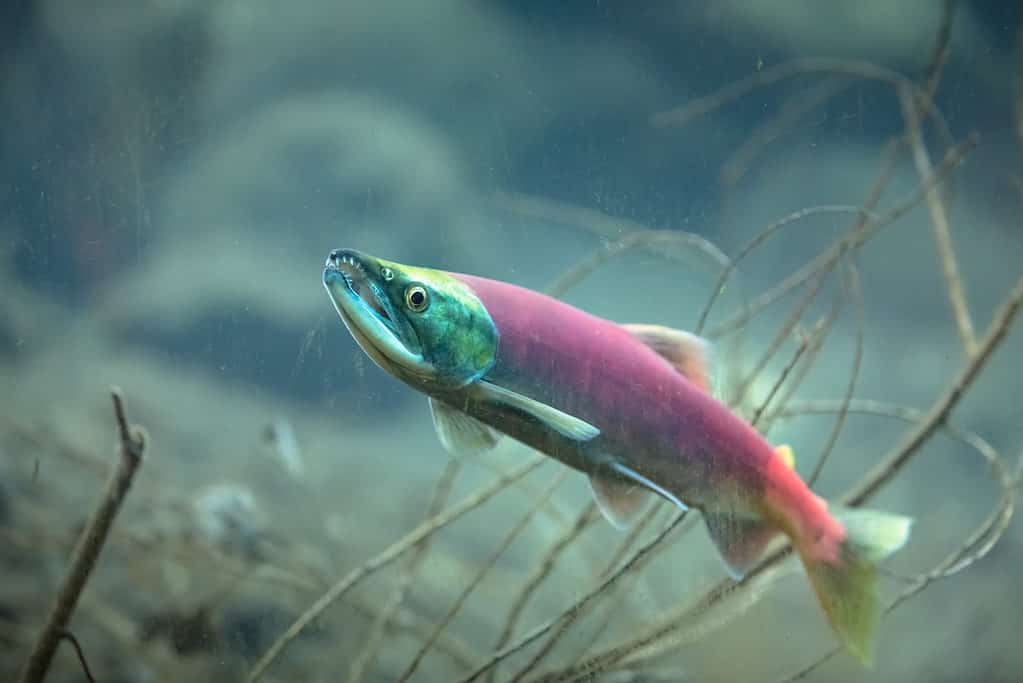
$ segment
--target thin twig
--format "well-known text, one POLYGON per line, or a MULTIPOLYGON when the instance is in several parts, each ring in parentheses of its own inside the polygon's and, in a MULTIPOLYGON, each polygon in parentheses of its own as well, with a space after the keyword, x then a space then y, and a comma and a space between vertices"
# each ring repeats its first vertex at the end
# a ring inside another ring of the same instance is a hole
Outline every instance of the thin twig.
POLYGON ((249 672, 247 680, 251 682, 260 679, 273 662, 296 637, 331 606, 362 580, 398 559, 406 552, 428 537, 479 507, 504 490, 511 484, 521 479, 548 460, 545 456, 537 455, 499 477, 488 486, 466 497, 459 503, 420 525, 377 555, 371 558, 339 580, 299 617, 267 650, 249 672))
POLYGON ((468 683, 475 680, 501 661, 525 648, 556 628, 565 621, 571 619, 571 615, 584 609, 599 597, 621 577, 641 566, 651 553, 682 521, 686 515, 680 512, 657 536, 637 550, 630 559, 615 572, 597 585, 559 615, 536 627, 516 641, 495 652, 468 675, 460 679, 460 683, 468 683))
POLYGON ((778 375, 770 390, 755 410, 749 422, 754 427, 758 426, 767 408, 771 407, 771 403, 780 390, 784 385, 792 370, 796 367, 804 353, 810 348, 818 344, 818 340, 830 329, 839 309, 839 303, 837 299, 835 304, 827 316, 820 318, 811 330, 803 334, 800 342, 789 360, 778 375))
MULTIPOLYGON (((613 572, 618 563, 626 557, 633 544, 637 541, 644 528, 651 523, 659 511, 659 506, 653 506, 634 526, 620 545, 599 576, 602 581, 614 576, 616 581, 607 584, 607 594, 624 584, 629 577, 635 576, 637 571, 650 559, 667 546, 666 544, 651 548, 645 559, 631 566, 626 573, 617 577, 613 572)), ((582 618, 596 601, 585 604, 579 602, 571 608, 562 612, 560 621, 549 637, 535 653, 528 663, 512 677, 512 682, 521 680, 544 660, 580 618, 582 618)), ((687 529, 684 525, 679 530, 679 536, 687 529)))
POLYGON ((36 683, 44 679, 63 634, 67 632, 68 624, 104 544, 142 458, 146 441, 144 433, 140 428, 129 428, 124 411, 121 390, 114 387, 111 392, 120 439, 119 461, 103 496, 74 550, 67 575, 59 591, 46 623, 30 656, 21 678, 22 683, 36 683))
MULTIPOLYGON (((970 356, 975 353, 977 344, 972 319, 964 292, 956 257, 951 238, 947 215, 937 187, 933 185, 927 189, 925 196, 933 228, 935 241, 940 256, 947 292, 954 315, 958 332, 966 355, 970 356)), ((919 116, 912 95, 904 89, 899 89, 899 98, 906 124, 907 134, 915 166, 921 179, 926 178, 933 173, 933 166, 922 139, 919 116)))
POLYGON ((86 678, 89 683, 96 683, 96 679, 93 675, 89 666, 83 650, 76 636, 71 631, 62 631, 58 634, 60 639, 69 641, 75 651, 81 667, 86 678))
POLYGON ((754 159, 772 142, 777 139, 787 130, 794 127, 797 121, 806 114, 850 88, 854 82, 846 78, 831 78, 822 81, 811 88, 799 91, 795 96, 786 101, 776 116, 757 128, 723 165, 720 174, 720 182, 725 185, 734 185, 745 175, 754 159))
MULTIPOLYGON (((544 557, 531 576, 524 582, 507 615, 503 629, 497 640, 493 649, 498 651, 505 646, 511 638, 522 614, 531 597, 551 572, 562 554, 594 521, 601 519, 595 502, 590 502, 581 510, 573 524, 565 529, 564 533, 552 543, 544 557)), ((497 672, 497 666, 489 672, 488 680, 493 680, 497 672)))
POLYGON ((815 300, 837 260, 821 269, 818 273, 814 281, 794 308, 759 358, 748 375, 743 380, 736 389, 735 395, 730 399, 732 403, 741 404, 752 386, 771 360, 791 334, 793 329, 797 326, 808 308, 815 300))
MULTIPOLYGON (((994 547, 1004 534, 1014 514, 1017 496, 1017 482, 1003 480, 1002 485, 1003 490, 1000 504, 974 531, 964 544, 949 554, 930 571, 917 577, 913 583, 902 591, 885 607, 884 614, 889 614, 905 602, 917 595, 934 582, 951 576, 982 559, 994 547)), ((783 679, 780 683, 789 683, 803 679, 835 656, 841 651, 841 647, 834 646, 803 668, 783 679)), ((1008 474, 1003 465, 1001 471, 1003 475, 1008 474)))
MULTIPOLYGON (((444 633, 439 636, 435 644, 436 649, 445 653, 460 669, 469 669, 476 665, 480 658, 474 649, 464 642, 450 633, 444 633)), ((425 640, 432 631, 433 624, 425 618, 415 613, 406 607, 400 607, 391 615, 390 626, 394 630, 406 633, 410 638, 425 640)), ((377 608, 365 601, 350 599, 343 604, 350 608, 373 624, 378 616, 377 608)))
MULTIPOLYGON (((376 616, 371 626, 365 643, 353 660, 349 670, 348 683, 360 683, 373 662, 385 638, 390 620, 403 604, 415 578, 417 570, 427 555, 431 536, 419 542, 409 556, 391 597, 376 616)), ((434 489, 432 499, 427 510, 426 518, 429 519, 439 514, 446 504, 455 479, 460 468, 461 460, 450 457, 434 489)))
POLYGON ((813 57, 792 60, 766 68, 747 77, 730 83, 712 94, 691 100, 685 105, 655 114, 650 119, 650 124, 655 127, 671 127, 684 125, 696 118, 711 112, 759 88, 801 75, 813 73, 827 73, 836 75, 856 77, 883 82, 896 86, 903 85, 912 89, 927 105, 926 109, 943 138, 949 145, 952 138, 948 124, 930 99, 929 95, 910 79, 899 73, 869 62, 825 57, 813 57))
MULTIPOLYGON (((895 476, 933 435, 945 425, 949 414, 986 365, 987 361, 1006 335, 1023 302, 1023 277, 1010 292, 997 312, 975 354, 900 444, 855 486, 839 499, 840 504, 856 506, 866 501, 895 476)), ((634 638, 594 655, 570 670, 576 672, 605 670, 633 653, 646 648, 672 635, 730 595, 747 591, 757 577, 770 570, 791 553, 791 547, 786 546, 767 556, 738 583, 725 579, 709 589, 693 604, 674 613, 670 613, 634 638)), ((570 676, 560 676, 554 680, 576 680, 570 676)))
POLYGON ((853 206, 841 205, 826 205, 806 208, 793 212, 770 224, 756 235, 740 249, 738 253, 722 271, 699 315, 695 330, 696 334, 702 333, 712 308, 720 295, 724 290, 728 280, 733 274, 740 262, 782 228, 808 217, 823 214, 851 214, 858 215, 861 219, 880 220, 877 216, 868 209, 853 206))
POLYGON ((456 615, 471 594, 512 543, 533 519, 540 508, 544 506, 563 483, 571 470, 564 468, 560 474, 544 492, 536 503, 528 509, 515 526, 509 530, 498 546, 459 595, 445 615, 441 618, 399 679, 399 683, 404 683, 414 674, 423 658, 429 651, 438 637, 456 615))
POLYGON ((752 318, 794 289, 815 276, 818 272, 843 256, 847 251, 859 248, 883 228, 895 222, 910 211, 925 198, 927 189, 941 181, 950 170, 960 163, 977 144, 977 136, 971 135, 967 140, 951 149, 933 174, 876 221, 867 221, 860 230, 853 231, 805 265, 751 301, 745 310, 722 322, 705 335, 713 339, 745 325, 752 318))
POLYGON ((779 399, 773 402, 770 412, 759 422, 759 429, 765 437, 769 434, 780 410, 784 408, 791 400, 813 368, 826 339, 832 328, 829 326, 824 329, 820 335, 812 336, 808 339, 809 345, 804 353, 792 379, 788 381, 779 399))
POLYGON ((983 338, 965 366, 933 405, 923 421, 903 439, 902 444, 872 470, 860 484, 843 497, 842 502, 851 505, 860 505, 897 474, 920 448, 947 419, 986 364, 989 358, 1007 334, 1023 302, 1023 278, 1020 278, 996 312, 983 338))
MULTIPOLYGON (((857 270, 851 262, 847 267, 848 290, 852 295, 856 317, 856 343, 852 367, 844 398, 843 405, 847 406, 852 399, 859 376, 863 355, 865 318, 864 303, 857 270)), ((810 475, 806 480, 807 486, 812 487, 819 477, 837 442, 845 423, 847 414, 845 408, 839 412, 827 442, 810 475)))
MULTIPOLYGON (((560 297, 606 262, 632 249, 673 246, 693 248, 707 256, 721 269, 729 266, 729 258, 706 238, 695 234, 677 231, 641 229, 628 233, 615 242, 608 242, 604 244, 563 274, 545 290, 551 296, 560 297)), ((663 256, 667 253, 662 250, 657 254, 663 256)))

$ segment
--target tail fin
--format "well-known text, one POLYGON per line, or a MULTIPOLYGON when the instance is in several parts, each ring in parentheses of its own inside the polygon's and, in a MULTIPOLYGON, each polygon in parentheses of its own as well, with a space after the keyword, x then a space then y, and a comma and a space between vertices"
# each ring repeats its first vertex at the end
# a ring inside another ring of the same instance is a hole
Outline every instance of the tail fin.
POLYGON ((908 539, 912 520, 907 517, 869 510, 832 508, 832 513, 845 529, 845 538, 838 545, 837 552, 820 552, 817 544, 805 543, 797 548, 817 597, 830 623, 845 647, 866 666, 872 663, 874 635, 881 617, 876 581, 876 564, 902 547, 908 539))

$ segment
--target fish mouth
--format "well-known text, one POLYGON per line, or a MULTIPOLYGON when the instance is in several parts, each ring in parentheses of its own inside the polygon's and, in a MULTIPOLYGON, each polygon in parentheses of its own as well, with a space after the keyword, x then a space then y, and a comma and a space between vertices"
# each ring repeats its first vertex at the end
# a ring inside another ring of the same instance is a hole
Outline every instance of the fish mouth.
POLYGON ((380 268, 373 258, 351 249, 336 249, 328 256, 323 273, 323 283, 339 315, 349 331, 363 349, 378 365, 392 373, 399 369, 418 375, 433 375, 432 369, 423 356, 420 342, 413 328, 391 303, 380 281, 380 268))

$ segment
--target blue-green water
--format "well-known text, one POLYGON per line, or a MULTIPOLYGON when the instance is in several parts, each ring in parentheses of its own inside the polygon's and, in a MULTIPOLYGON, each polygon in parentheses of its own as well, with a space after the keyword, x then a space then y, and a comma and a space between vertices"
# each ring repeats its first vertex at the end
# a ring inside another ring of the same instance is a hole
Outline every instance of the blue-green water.
MULTIPOLYGON (((586 480, 550 461, 378 570, 374 559, 437 510, 450 509, 535 455, 515 442, 454 466, 435 437, 426 401, 373 365, 344 330, 319 282, 323 260, 334 247, 354 247, 395 260, 477 274, 543 290, 594 253, 610 257, 563 297, 608 319, 695 328, 726 260, 779 219, 788 221, 746 257, 709 314, 719 396, 727 399, 762 364, 736 409, 795 451, 798 470, 808 477, 824 449, 832 451, 815 489, 838 498, 904 444, 915 423, 869 413, 937 407, 972 359, 980 369, 946 417, 966 440, 930 435, 869 503, 917 518, 911 543, 886 565, 881 594, 891 601, 958 548, 998 505, 1002 491, 983 458, 988 448, 1013 468, 1023 448, 1018 331, 1011 323, 990 357, 965 352, 938 233, 945 227, 977 345, 1023 272, 1023 98, 1020 81, 1021 13, 1012 3, 958 3, 944 34, 941 3, 585 2, 272 2, 70 3, 25 0, 0 11, 0 652, 0 678, 15 679, 58 592, 71 551, 118 457, 109 385, 123 388, 129 418, 150 435, 144 461, 70 624, 97 681, 241 680, 300 613, 355 569, 372 568, 275 659, 264 681, 399 680, 418 659, 411 681, 458 681, 501 649, 595 593, 572 618, 498 663, 496 681, 592 671, 606 681, 785 680, 833 649, 834 641, 797 565, 781 563, 768 586, 747 585, 706 611, 685 611, 725 578, 701 526, 672 534, 611 587, 597 588, 664 527, 666 507, 630 543, 596 515, 561 545, 591 503, 586 480), (815 273, 768 307, 757 308, 765 293, 846 238, 820 287, 815 273), (678 627, 643 650, 635 645, 667 618, 678 627), (852 383, 853 404, 834 440, 835 415, 852 383), (932 100, 917 139, 911 113, 932 100), (731 331, 746 301, 758 315, 731 331), (712 243, 716 260, 685 234, 712 243), (539 504, 538 511, 510 541, 508 535, 539 504), (865 219, 869 240, 849 238, 865 219)), ((1023 674, 1017 594, 1023 537, 1015 519, 991 551, 956 576, 933 582, 884 619, 872 671, 841 653, 807 677, 818 681, 1017 680, 1023 674)), ((84 680, 72 647, 64 643, 47 680, 84 680)))

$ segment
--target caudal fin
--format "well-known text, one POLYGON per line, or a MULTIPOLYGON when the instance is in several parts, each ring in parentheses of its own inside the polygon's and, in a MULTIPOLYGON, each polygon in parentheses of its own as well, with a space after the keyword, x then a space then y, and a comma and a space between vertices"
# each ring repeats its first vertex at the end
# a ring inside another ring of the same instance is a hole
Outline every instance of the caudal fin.
POLYGON ((821 552, 823 543, 802 543, 797 549, 803 561, 807 574, 830 624, 847 649, 868 667, 872 663, 874 635, 881 617, 877 587, 876 564, 901 548, 908 539, 912 520, 907 517, 869 510, 832 508, 831 512, 844 528, 846 537, 838 545, 837 552, 821 552))

